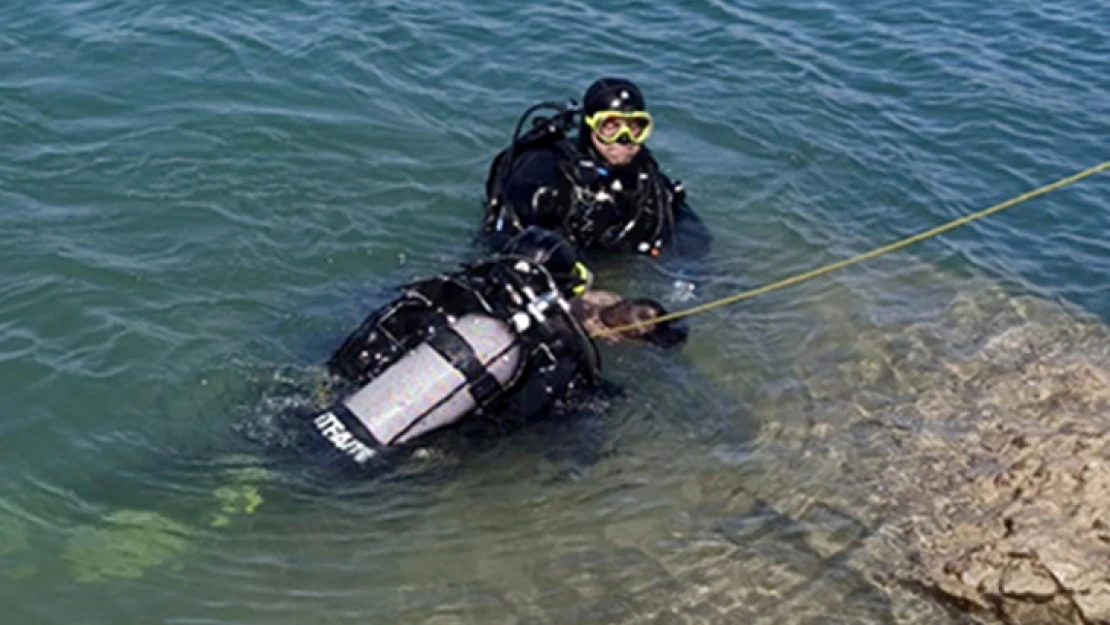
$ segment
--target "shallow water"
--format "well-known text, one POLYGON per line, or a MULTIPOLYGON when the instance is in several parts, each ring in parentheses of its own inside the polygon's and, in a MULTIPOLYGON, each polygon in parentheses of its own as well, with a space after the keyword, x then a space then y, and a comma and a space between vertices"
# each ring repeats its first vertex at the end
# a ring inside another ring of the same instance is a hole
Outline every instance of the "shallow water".
MULTIPOLYGON (((864 251, 1108 159, 1110 7, 1084 2, 997 5, 943 0, 922 8, 884 0, 810 3, 636 2, 521 4, 280 2, 257 7, 212 0, 186 5, 100 0, 35 3, 18 0, 0 6, 0 393, 0 600, 9 623, 287 623, 960 622, 935 602, 877 584, 852 564, 853 544, 869 532, 840 511, 791 516, 791 499, 842 489, 820 474, 798 476, 815 413, 835 428, 848 414, 835 409, 863 359, 895 357, 872 344, 922 322, 938 324, 942 345, 1003 332, 999 318, 952 302, 1034 296, 1104 319, 1110 312, 1105 284, 1110 177, 1098 177, 895 255, 692 320, 692 341, 681 354, 606 349, 606 371, 629 392, 602 410, 445 453, 364 482, 321 484, 321 474, 278 455, 271 415, 304 394, 332 346, 397 282, 443 269, 469 255, 486 168, 524 108, 539 99, 575 97, 599 74, 625 74, 641 83, 660 125, 652 142, 667 171, 688 183, 692 204, 716 232, 712 272, 693 292, 697 302, 864 251), (817 413, 799 407, 800 398, 830 405, 817 413)), ((686 304, 673 276, 638 259, 599 266, 602 281, 686 304)), ((913 393, 914 378, 890 379, 890 394, 913 393)), ((937 366, 934 350, 919 365, 937 366)))

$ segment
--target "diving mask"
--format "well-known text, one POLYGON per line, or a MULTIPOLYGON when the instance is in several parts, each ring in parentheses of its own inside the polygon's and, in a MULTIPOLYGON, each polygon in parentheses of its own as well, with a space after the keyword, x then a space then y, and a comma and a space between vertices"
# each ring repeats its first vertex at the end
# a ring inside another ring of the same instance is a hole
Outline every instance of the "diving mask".
POLYGON ((609 145, 620 142, 630 142, 637 145, 644 143, 651 134, 654 124, 653 117, 646 111, 630 111, 604 110, 588 116, 584 119, 587 125, 602 144, 609 145))

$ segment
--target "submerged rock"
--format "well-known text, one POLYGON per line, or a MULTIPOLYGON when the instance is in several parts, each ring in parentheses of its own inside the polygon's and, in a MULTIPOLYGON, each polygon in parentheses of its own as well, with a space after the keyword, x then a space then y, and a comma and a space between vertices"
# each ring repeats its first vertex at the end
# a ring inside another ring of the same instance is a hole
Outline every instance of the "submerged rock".
POLYGON ((22 561, 21 557, 29 552, 30 545, 29 534, 25 524, 6 512, 0 504, 0 576, 12 580, 18 580, 33 576, 37 573, 37 568, 32 564, 22 561))
POLYGON ((110 577, 134 579, 142 577, 145 569, 168 563, 192 548, 192 530, 155 512, 136 510, 120 510, 104 518, 102 526, 82 528, 73 535, 66 548, 64 558, 69 564, 71 574, 76 581, 83 583, 98 582, 110 577))
POLYGON ((6 515, 0 515, 0 556, 6 556, 22 550, 28 547, 29 543, 27 532, 23 524, 6 515))
POLYGON ((227 483, 213 490, 213 496, 218 504, 218 509, 210 515, 209 523, 210 527, 224 527, 230 525, 235 516, 255 514, 264 501, 258 485, 271 479, 267 471, 259 467, 244 467, 225 471, 227 483))
POLYGON ((878 584, 891 588, 922 588, 986 620, 1017 624, 1110 623, 1110 335, 1101 323, 1083 319, 1042 302, 1006 299, 985 293, 958 301, 938 322, 870 333, 853 341, 851 353, 838 353, 839 364, 829 367, 828 349, 812 349, 813 361, 801 365, 806 385, 767 402, 759 446, 765 450, 781 449, 800 459, 790 472, 794 483, 784 488, 781 475, 756 489, 780 512, 799 519, 817 504, 868 526, 871 537, 848 558, 878 584))

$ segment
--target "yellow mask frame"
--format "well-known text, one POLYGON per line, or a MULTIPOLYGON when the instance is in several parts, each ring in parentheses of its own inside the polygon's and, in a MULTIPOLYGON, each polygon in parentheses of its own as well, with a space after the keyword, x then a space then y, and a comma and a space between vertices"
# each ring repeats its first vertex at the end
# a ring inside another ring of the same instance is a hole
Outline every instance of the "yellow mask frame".
POLYGON ((616 143, 626 136, 632 144, 640 145, 648 140, 654 128, 654 121, 652 115, 646 111, 630 111, 604 110, 585 117, 585 124, 592 130, 595 137, 604 145, 611 145, 616 143), (610 135, 603 134, 602 128, 608 121, 617 120, 623 122, 620 128, 610 135), (638 123, 642 124, 642 128, 638 132, 632 128, 638 123))

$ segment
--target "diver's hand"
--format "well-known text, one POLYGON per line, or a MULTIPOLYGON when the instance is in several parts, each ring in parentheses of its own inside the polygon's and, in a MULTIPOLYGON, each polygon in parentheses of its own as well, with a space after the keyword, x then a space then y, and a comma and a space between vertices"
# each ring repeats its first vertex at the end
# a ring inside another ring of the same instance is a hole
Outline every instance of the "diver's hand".
POLYGON ((665 348, 672 348, 680 345, 686 341, 688 332, 685 326, 671 321, 656 323, 651 321, 667 314, 666 310, 658 301, 647 298, 625 300, 612 291, 600 290, 591 290, 571 302, 572 312, 590 335, 611 344, 629 340, 646 342, 665 348), (631 325, 636 326, 613 333, 613 329, 626 327, 631 325))
POLYGON ((668 321, 654 324, 653 320, 667 314, 666 309, 657 301, 645 297, 632 300, 626 300, 603 309, 599 313, 602 323, 608 328, 620 328, 632 325, 634 327, 622 330, 617 334, 625 338, 642 341, 664 348, 677 347, 686 341, 688 333, 685 327, 668 321))

